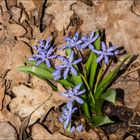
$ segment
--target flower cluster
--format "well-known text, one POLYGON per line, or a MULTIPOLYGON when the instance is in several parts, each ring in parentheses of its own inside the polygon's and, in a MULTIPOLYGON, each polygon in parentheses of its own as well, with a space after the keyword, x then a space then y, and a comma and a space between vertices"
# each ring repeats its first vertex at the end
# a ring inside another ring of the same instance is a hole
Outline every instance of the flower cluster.
POLYGON ((62 64, 59 65, 54 68, 56 69, 53 74, 53 75, 55 78, 53 79, 58 80, 60 77, 61 79, 61 71, 64 71, 63 76, 63 77, 65 80, 67 76, 69 72, 70 72, 75 75, 77 75, 77 72, 75 68, 74 69, 74 65, 75 65, 82 61, 82 58, 80 58, 76 60, 74 60, 74 53, 73 50, 68 58, 61 56, 56 57, 63 62, 62 63, 62 64))
POLYGON ((51 47, 50 39, 46 40, 47 41, 43 40, 40 40, 39 42, 39 46, 33 46, 34 49, 37 50, 37 54, 35 53, 31 56, 33 57, 29 59, 32 60, 36 60, 37 61, 36 66, 40 65, 40 64, 45 62, 48 67, 51 67, 51 59, 53 59, 57 57, 57 55, 54 55, 54 50, 52 46, 51 47))
MULTIPOLYGON (((80 89, 82 85, 82 83, 79 84, 73 88, 72 89, 68 89, 66 92, 59 94, 64 97, 69 98, 69 100, 66 106, 62 109, 62 113, 59 119, 60 122, 64 122, 64 127, 65 129, 70 125, 72 120, 71 121, 72 115, 72 114, 78 109, 74 107, 73 109, 72 109, 74 102, 76 102, 80 104, 83 104, 84 102, 82 98, 81 99, 80 95, 84 94, 86 90, 84 89, 85 90, 80 90, 80 89)), ((76 131, 81 131, 80 130, 82 131, 83 130, 79 127, 81 126, 77 127, 78 130, 76 131)), ((74 131, 74 129, 76 130, 75 127, 70 128, 73 129, 70 131, 74 131)))
MULTIPOLYGON (((68 56, 60 56, 55 54, 53 46, 51 44, 50 39, 44 40, 40 40, 39 42, 39 46, 34 46, 33 48, 38 52, 33 54, 32 58, 29 60, 36 60, 36 66, 40 65, 42 63, 46 63, 47 67, 52 67, 52 61, 53 59, 57 59, 61 61, 61 64, 58 65, 54 67, 54 71, 51 73, 55 81, 61 81, 61 79, 68 80, 70 75, 71 76, 78 76, 76 75, 82 76, 78 73, 80 73, 80 68, 83 68, 84 63, 80 57, 82 56, 81 51, 85 49, 89 49, 93 52, 98 56, 95 63, 99 63, 103 61, 104 59, 105 63, 105 64, 109 64, 110 60, 110 58, 114 57, 119 54, 119 52, 116 48, 115 46, 107 47, 104 41, 100 41, 102 42, 97 45, 102 47, 100 48, 102 49, 97 50, 97 46, 95 45, 95 41, 100 38, 101 39, 98 33, 92 32, 89 34, 83 36, 77 32, 72 36, 69 36, 65 38, 66 44, 61 48, 62 50, 69 49, 68 56)), ((85 79, 87 80, 85 84, 88 90, 85 89, 84 88, 84 83, 83 85, 84 80, 82 81, 81 79, 81 83, 70 88, 68 86, 67 89, 64 93, 61 93, 60 95, 69 99, 69 100, 66 105, 62 108, 62 112, 60 118, 59 116, 59 121, 64 123, 64 129, 70 129, 71 132, 77 131, 80 132, 84 130, 84 126, 82 123, 74 124, 72 118, 73 118, 73 114, 77 112, 78 108, 76 106, 77 104, 81 104, 78 106, 80 108, 86 101, 82 96, 85 92, 89 90, 87 84, 88 84, 87 81, 89 80, 85 79)), ((86 78, 90 76, 85 76, 86 78)), ((75 83, 79 83, 79 80, 78 82, 75 83)))

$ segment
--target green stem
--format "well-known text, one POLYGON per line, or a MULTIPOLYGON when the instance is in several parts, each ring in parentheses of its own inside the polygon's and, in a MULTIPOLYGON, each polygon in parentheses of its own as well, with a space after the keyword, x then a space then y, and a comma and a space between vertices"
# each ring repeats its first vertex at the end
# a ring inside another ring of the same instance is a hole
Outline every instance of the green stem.
POLYGON ((92 92, 89 86, 87 81, 84 76, 80 73, 80 75, 82 78, 87 88, 92 99, 93 104, 95 104, 95 100, 93 96, 92 92))
POLYGON ((94 93, 95 95, 97 88, 99 82, 101 78, 102 73, 104 64, 104 62, 102 62, 102 65, 99 72, 96 83, 95 82, 94 93))

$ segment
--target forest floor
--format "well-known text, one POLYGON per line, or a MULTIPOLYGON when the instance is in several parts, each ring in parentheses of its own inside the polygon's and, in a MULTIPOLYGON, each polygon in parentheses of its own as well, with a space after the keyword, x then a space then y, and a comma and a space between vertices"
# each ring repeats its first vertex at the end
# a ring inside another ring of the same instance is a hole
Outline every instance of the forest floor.
POLYGON ((139 56, 140 50, 140 0, 0 0, 0 139, 7 140, 14 140, 18 139, 20 140, 35 139, 42 140, 49 139, 56 140, 61 139, 68 140, 72 139, 97 140, 129 140, 140 139, 140 60, 139 56), (55 37, 55 43, 60 47, 64 41, 64 36, 71 32, 78 31, 84 33, 100 30, 101 29, 105 29, 106 37, 106 42, 110 41, 118 46, 124 46, 127 51, 133 55, 135 55, 135 59, 128 69, 113 85, 117 90, 118 93, 116 102, 117 106, 115 107, 110 104, 105 104, 104 111, 111 117, 116 117, 118 121, 113 124, 107 125, 102 127, 88 130, 80 133, 70 134, 66 134, 62 128, 61 124, 57 120, 58 113, 56 109, 63 103, 62 98, 55 92, 43 81, 37 78, 18 71, 16 67, 23 65, 25 62, 33 53, 32 46, 38 43, 39 39, 46 39, 50 36, 55 37), (53 95, 50 97, 50 92, 53 95))

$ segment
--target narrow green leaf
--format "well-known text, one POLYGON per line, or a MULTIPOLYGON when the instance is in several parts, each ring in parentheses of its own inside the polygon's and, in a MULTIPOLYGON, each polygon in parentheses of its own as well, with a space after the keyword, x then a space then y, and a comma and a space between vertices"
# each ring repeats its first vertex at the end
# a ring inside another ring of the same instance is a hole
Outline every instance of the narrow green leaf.
MULTIPOLYGON (((51 72, 55 71, 54 70, 54 68, 52 67, 48 68, 50 67, 47 67, 46 63, 42 63, 38 66, 36 67, 42 68, 51 72)), ((33 66, 36 66, 36 60, 29 60, 25 62, 27 63, 25 64, 29 64, 33 66)))
POLYGON ((39 67, 33 66, 20 66, 19 68, 18 66, 18 70, 24 72, 28 72, 26 73, 32 72, 36 74, 37 75, 41 76, 41 77, 46 79, 53 80, 53 76, 52 76, 51 72, 48 71, 39 67))
POLYGON ((120 69, 128 58, 130 58, 130 55, 127 55, 123 60, 121 63, 122 64, 119 64, 117 68, 116 68, 111 72, 106 75, 99 84, 99 87, 98 85, 97 90, 95 94, 95 99, 99 98, 100 95, 107 87, 112 81, 116 76, 120 70, 120 69))
POLYGON ((89 57, 88 58, 88 59, 85 65, 87 74, 88 77, 90 70, 90 68, 93 56, 93 52, 91 52, 89 57))
MULTIPOLYGON (((92 60, 90 66, 90 71, 89 80, 89 84, 91 88, 92 89, 93 89, 94 79, 95 81, 95 76, 97 71, 98 63, 96 62, 97 56, 95 53, 91 52, 92 54, 92 60)), ((94 43, 94 45, 95 49, 100 50, 100 43, 101 41, 99 37, 94 43)))
POLYGON ((114 121, 110 120, 111 119, 107 116, 96 116, 94 117, 93 118, 93 125, 96 127, 103 125, 108 124, 114 123, 114 121))
MULTIPOLYGON (((18 67, 18 70, 29 74, 34 74, 35 76, 42 77, 42 78, 50 80, 54 80, 54 76, 53 78, 52 73, 44 69, 38 67, 32 66, 22 66, 18 67)), ((73 83, 70 82, 70 81, 62 79, 63 80, 58 80, 57 82, 61 83, 63 86, 68 87, 73 87, 74 86, 73 83)))
POLYGON ((99 99, 100 101, 100 98, 110 102, 114 104, 115 105, 116 94, 116 90, 114 89, 110 89, 108 90, 104 93, 100 95, 99 99))

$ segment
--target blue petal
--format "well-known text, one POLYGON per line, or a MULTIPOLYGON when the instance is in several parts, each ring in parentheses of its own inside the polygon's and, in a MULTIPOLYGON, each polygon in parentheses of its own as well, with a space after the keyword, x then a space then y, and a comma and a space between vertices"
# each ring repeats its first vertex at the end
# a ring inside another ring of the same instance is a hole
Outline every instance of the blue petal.
POLYGON ((102 60, 104 56, 102 55, 100 55, 96 60, 97 64, 98 63, 102 60))
POLYGON ((53 56, 49 56, 48 59, 53 59, 57 57, 57 55, 51 55, 53 56))
POLYGON ((102 41, 101 44, 102 50, 105 51, 106 51, 106 46, 104 41, 102 41))
POLYGON ((64 65, 59 65, 54 68, 58 70, 66 67, 65 65, 64 65))
POLYGON ((67 67, 66 70, 65 69, 63 76, 65 80, 67 76, 69 71, 69 67, 67 67))
POLYGON ((73 125, 72 128, 70 130, 71 133, 75 132, 76 129, 73 125))
POLYGON ((60 93, 61 96, 69 98, 68 97, 70 96, 68 94, 64 93, 60 93))
POLYGON ((80 124, 76 127, 76 131, 80 132, 84 130, 84 126, 81 124, 80 124))
POLYGON ((94 36, 94 32, 91 32, 90 37, 90 41, 94 36))
POLYGON ((113 56, 115 54, 112 52, 107 52, 106 54, 109 56, 113 56))
POLYGON ((107 52, 110 52, 115 50, 117 48, 115 47, 109 47, 107 50, 107 52))
POLYGON ((50 68, 51 66, 50 62, 48 61, 50 60, 47 60, 45 61, 48 67, 50 68))
POLYGON ((85 89, 81 91, 77 93, 76 94, 76 95, 80 95, 85 93, 86 90, 85 89))
POLYGON ((61 75, 58 75, 54 77, 55 82, 56 81, 60 79, 61 77, 61 75))
POLYGON ((82 58, 78 58, 80 59, 74 61, 72 64, 77 64, 82 61, 82 58))
POLYGON ((67 104, 67 107, 69 110, 70 113, 72 111, 73 101, 69 101, 67 104))
POLYGON ((71 66, 71 70, 72 74, 74 74, 76 77, 77 73, 77 72, 73 66, 71 66))
POLYGON ((107 65, 109 63, 109 59, 107 55, 104 56, 105 62, 107 65))
POLYGON ((58 121, 59 119, 59 122, 63 122, 64 121, 62 117, 59 117, 58 121))
POLYGON ((79 84, 74 87, 74 92, 77 93, 79 91, 82 84, 82 83, 79 84))
POLYGON ((37 61, 36 66, 38 66, 42 63, 44 62, 42 60, 38 60, 40 61, 37 61))
POLYGON ((77 103, 82 104, 84 103, 83 99, 79 98, 81 97, 75 96, 75 98, 73 99, 75 99, 77 103))
POLYGON ((47 53, 48 55, 53 54, 51 53, 55 50, 51 47, 48 51, 47 53))
POLYGON ((67 116, 67 118, 64 124, 64 129, 66 129, 71 121, 71 115, 67 116))
POLYGON ((69 57, 69 62, 71 63, 73 60, 74 56, 74 52, 72 51, 69 57))
POLYGON ((96 40, 98 40, 96 39, 100 36, 98 34, 89 42, 93 42, 92 43, 96 40))

